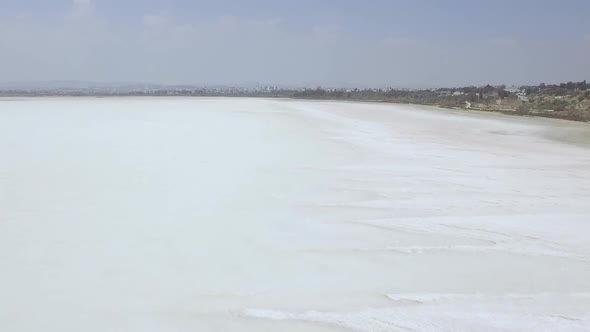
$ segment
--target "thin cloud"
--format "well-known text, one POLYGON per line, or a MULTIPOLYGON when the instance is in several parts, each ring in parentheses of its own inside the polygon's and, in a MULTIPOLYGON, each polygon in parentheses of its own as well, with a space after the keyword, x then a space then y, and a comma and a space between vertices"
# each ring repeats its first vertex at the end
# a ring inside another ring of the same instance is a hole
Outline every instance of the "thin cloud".
MULTIPOLYGON (((287 19, 276 17, 211 16, 181 20, 173 15, 146 13, 135 20, 116 22, 103 14, 91 0, 75 0, 59 19, 40 19, 37 13, 23 17, 0 17, 0 69, 3 81, 51 80, 122 81, 140 81, 170 83, 220 84, 237 84, 254 81, 272 84, 319 84, 323 85, 354 84, 366 86, 431 86, 494 83, 519 83, 584 79, 584 74, 590 72, 588 38, 584 44, 574 40, 545 40, 532 42, 513 37, 481 39, 453 38, 445 40, 413 36, 386 38, 378 38, 352 29, 344 24, 323 24, 292 25, 287 19)), ((395 30, 392 36, 400 36, 395 30)))

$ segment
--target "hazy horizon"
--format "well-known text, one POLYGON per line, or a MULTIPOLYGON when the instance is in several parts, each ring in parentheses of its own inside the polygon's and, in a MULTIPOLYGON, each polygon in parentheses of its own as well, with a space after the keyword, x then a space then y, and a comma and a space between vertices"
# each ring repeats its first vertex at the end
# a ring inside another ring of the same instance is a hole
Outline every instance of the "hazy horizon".
POLYGON ((428 89, 451 88, 459 88, 471 86, 483 86, 487 85, 498 86, 525 86, 529 85, 534 86, 541 84, 561 84, 573 81, 552 81, 534 82, 523 84, 517 84, 509 82, 485 82, 478 84, 454 85, 434 85, 422 84, 424 85, 382 84, 375 85, 367 84, 354 84, 343 82, 312 82, 296 84, 278 84, 271 82, 253 82, 213 83, 209 84, 205 83, 177 83, 171 82, 167 83, 144 81, 96 81, 74 80, 45 80, 41 81, 0 81, 0 89, 31 89, 35 90, 50 89, 61 89, 112 88, 124 88, 140 86, 151 87, 162 89, 177 87, 210 88, 218 87, 225 88, 242 88, 273 87, 285 89, 312 89, 317 87, 327 89, 347 89, 351 88, 368 89, 388 88, 399 89, 428 89))
POLYGON ((337 86, 391 86, 408 88, 494 84, 535 84, 585 80, 590 72, 590 31, 585 15, 590 11, 590 3, 578 0, 557 2, 545 1, 497 1, 485 4, 463 0, 445 1, 375 1, 365 5, 350 1, 327 1, 316 3, 309 0, 281 3, 263 0, 210 2, 181 0, 167 1, 60 0, 49 3, 38 0, 4 1, 0 6, 0 82, 29 82, 70 81, 208 85, 242 85, 255 83, 288 86, 322 85, 337 86))

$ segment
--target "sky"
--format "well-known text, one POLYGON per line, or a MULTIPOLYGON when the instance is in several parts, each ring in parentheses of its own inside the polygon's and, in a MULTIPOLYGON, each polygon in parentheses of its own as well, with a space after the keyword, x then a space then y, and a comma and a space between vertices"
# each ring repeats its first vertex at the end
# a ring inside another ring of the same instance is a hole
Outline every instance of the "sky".
POLYGON ((590 80, 590 0, 496 0, 492 1, 460 0, 301 0, 294 1, 248 0, 0 0, 0 82, 79 81, 108 82, 139 82, 169 84, 242 85, 255 83, 288 86, 430 87, 493 84, 530 84, 590 80))

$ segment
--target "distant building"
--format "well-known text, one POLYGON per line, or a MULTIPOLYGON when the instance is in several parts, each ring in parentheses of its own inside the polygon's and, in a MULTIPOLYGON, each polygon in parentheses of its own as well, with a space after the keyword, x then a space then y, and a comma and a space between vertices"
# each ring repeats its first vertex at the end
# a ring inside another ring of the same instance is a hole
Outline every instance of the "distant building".
POLYGON ((506 87, 505 90, 510 93, 516 94, 522 91, 521 90, 519 87, 515 86, 508 86, 510 87, 506 87))

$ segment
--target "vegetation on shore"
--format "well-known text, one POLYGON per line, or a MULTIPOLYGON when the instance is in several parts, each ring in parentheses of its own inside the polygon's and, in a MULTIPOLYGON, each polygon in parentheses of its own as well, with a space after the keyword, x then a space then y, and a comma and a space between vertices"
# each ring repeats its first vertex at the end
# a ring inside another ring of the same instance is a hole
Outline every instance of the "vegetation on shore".
POLYGON ((366 101, 430 105, 456 109, 501 112, 505 114, 539 116, 580 121, 590 121, 590 85, 585 81, 556 84, 541 84, 533 86, 508 87, 504 85, 496 86, 487 85, 478 87, 474 86, 451 88, 425 89, 398 89, 394 88, 378 89, 337 89, 319 87, 311 89, 288 89, 273 87, 248 88, 175 86, 142 88, 137 87, 124 89, 118 88, 103 89, 89 88, 82 89, 18 90, 0 90, 0 96, 95 96, 99 97, 116 96, 203 96, 289 98, 301 99, 366 101))
POLYGON ((447 108, 486 111, 501 112, 506 114, 539 116, 580 121, 590 121, 590 85, 584 81, 549 85, 543 84, 535 86, 507 87, 503 85, 499 86, 491 86, 451 88, 413 90, 407 89, 324 89, 320 88, 303 90, 293 93, 293 98, 341 100, 374 101, 440 106, 447 108))

